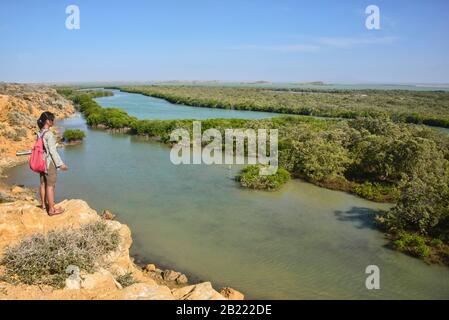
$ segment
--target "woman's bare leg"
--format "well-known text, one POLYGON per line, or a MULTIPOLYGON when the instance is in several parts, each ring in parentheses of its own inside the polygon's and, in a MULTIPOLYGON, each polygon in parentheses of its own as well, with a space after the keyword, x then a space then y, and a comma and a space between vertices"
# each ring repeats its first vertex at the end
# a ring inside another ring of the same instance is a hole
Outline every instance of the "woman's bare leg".
POLYGON ((50 213, 55 211, 54 204, 54 186, 51 186, 47 185, 46 188, 46 195, 48 203, 48 212, 50 212, 50 213))
POLYGON ((41 181, 40 184, 40 189, 39 187, 41 203, 42 209, 45 209, 46 207, 46 185, 44 181, 41 181))
POLYGON ((62 208, 55 208, 55 202, 54 204, 55 194, 55 188, 56 187, 47 185, 46 190, 46 192, 48 204, 47 213, 48 211, 49 215, 54 215, 63 213, 65 210, 62 208))

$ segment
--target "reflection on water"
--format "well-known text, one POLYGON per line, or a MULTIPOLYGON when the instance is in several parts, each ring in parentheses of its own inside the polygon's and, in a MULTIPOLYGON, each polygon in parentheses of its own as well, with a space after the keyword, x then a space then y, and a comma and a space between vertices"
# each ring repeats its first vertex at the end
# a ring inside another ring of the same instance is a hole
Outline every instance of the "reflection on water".
MULTIPOLYGON (((61 153, 70 168, 69 172, 60 174, 57 189, 57 198, 82 198, 98 210, 108 208, 117 213, 119 220, 129 225, 135 240, 133 251, 155 262, 186 273, 198 279, 212 281, 215 286, 228 285, 244 292, 248 298, 326 299, 377 298, 449 298, 449 268, 428 265, 418 260, 388 249, 383 235, 372 227, 372 218, 378 210, 388 206, 370 202, 341 192, 326 190, 298 180, 291 181, 279 192, 260 192, 240 189, 232 178, 237 171, 237 167, 194 165, 174 166, 169 160, 169 147, 160 144, 149 142, 141 138, 84 129, 88 135, 84 144, 65 148, 61 153), (381 290, 368 291, 365 287, 365 268, 372 264, 379 266, 381 273, 381 290)), ((37 186, 38 178, 25 166, 12 169, 9 173, 9 182, 37 186)), ((78 117, 62 122, 63 127, 84 127, 84 121, 78 117)))

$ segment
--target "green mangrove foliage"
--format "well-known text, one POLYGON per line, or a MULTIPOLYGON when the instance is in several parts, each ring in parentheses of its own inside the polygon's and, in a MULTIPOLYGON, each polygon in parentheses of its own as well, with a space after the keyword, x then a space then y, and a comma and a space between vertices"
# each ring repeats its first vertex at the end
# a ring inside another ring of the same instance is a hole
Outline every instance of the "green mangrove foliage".
POLYGON ((434 126, 449 127, 449 92, 439 91, 376 90, 336 90, 314 89, 276 89, 237 87, 152 85, 147 86, 120 87, 119 89, 128 92, 141 94, 161 98, 173 103, 202 107, 248 110, 304 115, 353 119, 359 117, 388 118, 396 122, 400 122, 430 125, 434 126))
POLYGON ((71 130, 65 130, 63 134, 64 141, 68 142, 84 140, 85 134, 82 130, 77 129, 71 130))
POLYGON ((92 98, 96 98, 103 97, 112 96, 114 95, 112 91, 108 90, 102 90, 86 89, 71 87, 57 87, 56 89, 58 93, 64 96, 69 99, 73 100, 74 97, 81 95, 88 95, 92 98))
MULTIPOLYGON (((388 232, 395 248, 431 261, 441 261, 449 265, 449 138, 446 134, 424 126, 397 122, 387 119, 359 118, 352 120, 325 120, 299 116, 285 116, 266 119, 211 119, 202 121, 202 131, 215 127, 223 133, 226 128, 271 129, 279 129, 279 170, 277 175, 270 177, 259 177, 257 165, 245 168, 238 178, 242 186, 257 189, 275 190, 288 180, 290 176, 303 178, 315 184, 329 188, 351 192, 375 201, 395 202, 395 206, 390 210, 377 217, 378 224, 388 232)), ((117 128, 128 128, 130 133, 156 138, 168 144, 172 129, 183 128, 192 133, 192 120, 139 120, 118 109, 103 109, 87 94, 75 94, 71 99, 76 102, 86 118, 89 125, 112 129, 117 128)))
MULTIPOLYGON (((402 251, 414 256, 424 259, 428 259, 431 253, 431 246, 428 245, 426 239, 418 234, 406 232, 403 231, 397 234, 397 239, 392 242, 396 250, 402 251)), ((431 243, 435 243, 434 239, 431 243)))
POLYGON ((79 105, 79 109, 84 115, 89 126, 95 126, 93 127, 101 126, 106 128, 115 129, 129 128, 138 120, 134 117, 130 117, 125 111, 117 108, 103 108, 96 103, 89 94, 83 94, 74 97, 73 101, 79 105))
POLYGON ((250 165, 245 167, 237 178, 243 187, 254 189, 265 190, 277 190, 290 179, 290 173, 283 168, 279 168, 275 174, 271 175, 259 175, 260 165, 250 165))

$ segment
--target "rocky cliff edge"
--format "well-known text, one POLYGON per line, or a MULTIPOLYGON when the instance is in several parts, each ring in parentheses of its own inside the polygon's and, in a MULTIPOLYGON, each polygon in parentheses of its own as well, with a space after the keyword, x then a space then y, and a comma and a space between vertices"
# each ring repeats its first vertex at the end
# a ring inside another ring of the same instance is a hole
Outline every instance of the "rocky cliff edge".
MULTIPOLYGON (((51 286, 14 284, 0 280, 0 299, 73 299, 77 300, 90 299, 102 299, 125 300, 133 299, 152 300, 210 300, 243 299, 243 295, 237 291, 230 288, 223 288, 220 294, 212 286, 210 282, 205 282, 192 285, 178 285, 172 286, 162 283, 154 276, 157 269, 154 265, 149 265, 143 269, 135 265, 129 253, 132 242, 130 229, 125 225, 113 220, 107 220, 99 215, 85 202, 81 200, 64 200, 58 205, 67 211, 62 215, 50 217, 41 209, 37 207, 35 201, 20 200, 13 202, 0 204, 0 260, 6 247, 16 244, 22 239, 37 234, 59 229, 76 229, 85 224, 103 220, 112 230, 117 230, 120 236, 120 244, 115 251, 107 255, 106 259, 108 263, 106 268, 99 268, 90 274, 82 273, 78 279, 67 280, 64 289, 57 289, 51 286), (119 275, 131 274, 135 282, 125 288, 116 280, 119 275)), ((0 279, 5 270, 0 265, 0 279)), ((167 273, 172 276, 180 273, 171 271, 167 273)))

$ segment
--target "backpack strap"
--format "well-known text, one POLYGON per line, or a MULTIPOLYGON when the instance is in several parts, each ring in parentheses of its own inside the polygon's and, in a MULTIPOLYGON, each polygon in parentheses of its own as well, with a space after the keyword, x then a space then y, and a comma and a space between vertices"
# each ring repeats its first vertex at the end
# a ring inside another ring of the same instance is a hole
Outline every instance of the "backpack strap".
POLYGON ((48 129, 45 130, 45 132, 44 130, 40 136, 41 140, 42 138, 43 143, 43 147, 46 153, 47 151, 45 145, 44 137, 45 133, 46 133, 50 130, 48 129))
POLYGON ((45 134, 46 133, 50 130, 49 129, 45 129, 43 132, 39 132, 38 134, 38 138, 43 138, 45 134))

